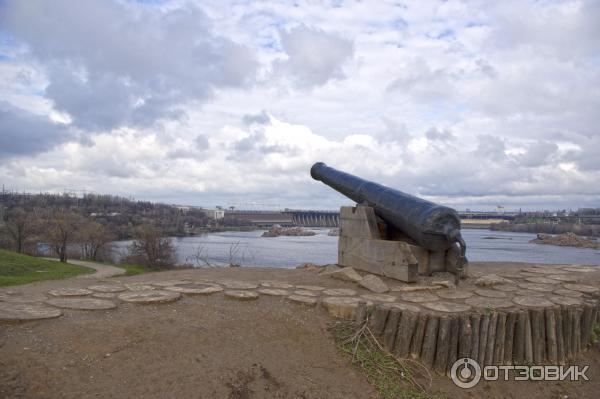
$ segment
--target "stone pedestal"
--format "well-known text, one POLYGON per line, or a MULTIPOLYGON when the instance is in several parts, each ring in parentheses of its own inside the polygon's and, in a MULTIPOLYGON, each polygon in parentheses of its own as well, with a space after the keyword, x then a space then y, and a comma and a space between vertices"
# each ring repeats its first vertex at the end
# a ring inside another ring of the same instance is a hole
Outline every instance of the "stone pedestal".
POLYGON ((418 274, 429 275, 434 272, 454 272, 460 253, 460 248, 454 248, 441 252, 432 252, 417 245, 400 232, 395 231, 382 220, 376 216, 373 207, 359 205, 355 207, 341 207, 340 214, 340 230, 338 250, 338 264, 341 265, 407 282, 416 282, 418 274))

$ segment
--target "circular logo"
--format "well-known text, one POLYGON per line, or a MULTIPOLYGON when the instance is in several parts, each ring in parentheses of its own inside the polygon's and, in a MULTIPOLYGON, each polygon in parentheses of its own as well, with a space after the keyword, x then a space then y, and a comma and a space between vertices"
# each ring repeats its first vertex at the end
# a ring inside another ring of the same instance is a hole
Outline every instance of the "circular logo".
POLYGON ((454 363, 451 369, 451 378, 455 385, 466 389, 471 388, 478 384, 481 378, 481 368, 475 360, 468 358, 461 358, 454 363))

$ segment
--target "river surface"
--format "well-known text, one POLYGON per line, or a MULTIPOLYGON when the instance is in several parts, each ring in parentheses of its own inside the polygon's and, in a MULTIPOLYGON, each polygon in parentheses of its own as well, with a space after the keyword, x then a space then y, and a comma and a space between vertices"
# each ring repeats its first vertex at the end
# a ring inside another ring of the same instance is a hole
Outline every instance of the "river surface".
MULTIPOLYGON (((302 263, 309 262, 319 264, 335 263, 337 259, 337 243, 338 237, 328 236, 328 229, 313 229, 318 235, 302 237, 260 237, 264 231, 210 233, 205 235, 172 239, 177 251, 178 263, 187 263, 196 266, 203 266, 207 262, 213 265, 228 265, 231 257, 233 263, 249 266, 292 268, 302 263)), ((462 233, 467 243, 467 256, 470 261, 502 261, 559 264, 589 264, 600 265, 600 250, 533 244, 528 242, 536 235, 525 233, 499 232, 482 229, 463 229, 462 233)), ((131 243, 127 241, 116 242, 117 251, 123 255, 131 243)))

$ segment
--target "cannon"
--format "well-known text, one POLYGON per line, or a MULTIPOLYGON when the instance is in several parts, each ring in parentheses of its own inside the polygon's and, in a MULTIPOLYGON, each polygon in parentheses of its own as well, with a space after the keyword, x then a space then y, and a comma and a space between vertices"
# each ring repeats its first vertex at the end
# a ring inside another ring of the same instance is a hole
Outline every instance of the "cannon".
POLYGON ((357 208, 342 207, 340 214, 341 226, 338 256, 338 264, 390 276, 395 275, 403 281, 414 281, 417 273, 426 274, 436 271, 452 271, 459 279, 466 263, 466 245, 461 235, 459 215, 452 209, 335 169, 320 162, 313 164, 310 173, 313 178, 324 183, 357 203, 357 208), (380 241, 399 242, 395 246, 380 241), (394 270, 394 266, 398 266, 402 270, 394 270))

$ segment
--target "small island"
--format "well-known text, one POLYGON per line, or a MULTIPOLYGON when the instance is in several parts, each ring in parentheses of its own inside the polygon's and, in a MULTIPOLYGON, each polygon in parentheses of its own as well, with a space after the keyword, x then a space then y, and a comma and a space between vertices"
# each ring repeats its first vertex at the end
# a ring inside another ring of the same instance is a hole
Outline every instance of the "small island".
POLYGON ((553 235, 541 233, 538 233, 536 238, 530 241, 532 243, 552 245, 576 247, 581 248, 585 248, 600 249, 600 243, 594 239, 583 237, 570 232, 568 233, 553 235))
POLYGON ((312 236, 316 235, 316 232, 299 227, 294 227, 284 228, 279 225, 275 225, 267 231, 262 234, 262 237, 267 237, 290 236, 312 236))

